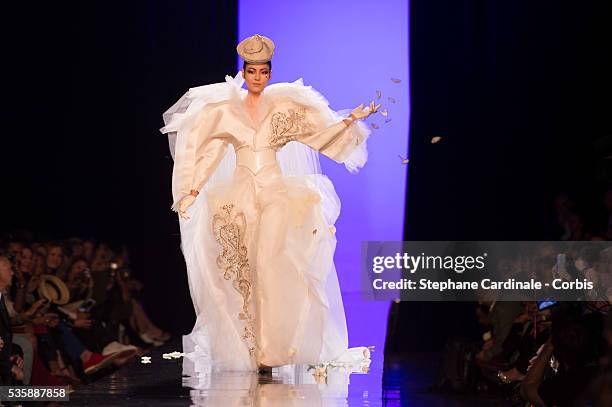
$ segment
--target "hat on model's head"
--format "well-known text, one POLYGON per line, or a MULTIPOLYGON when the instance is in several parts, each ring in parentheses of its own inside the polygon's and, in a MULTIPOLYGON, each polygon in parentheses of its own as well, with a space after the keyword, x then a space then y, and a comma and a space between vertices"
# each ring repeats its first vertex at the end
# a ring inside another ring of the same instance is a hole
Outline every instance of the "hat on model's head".
POLYGON ((273 55, 275 46, 273 41, 267 37, 257 34, 247 38, 240 42, 236 48, 238 53, 245 62, 250 63, 265 63, 271 60, 273 55))

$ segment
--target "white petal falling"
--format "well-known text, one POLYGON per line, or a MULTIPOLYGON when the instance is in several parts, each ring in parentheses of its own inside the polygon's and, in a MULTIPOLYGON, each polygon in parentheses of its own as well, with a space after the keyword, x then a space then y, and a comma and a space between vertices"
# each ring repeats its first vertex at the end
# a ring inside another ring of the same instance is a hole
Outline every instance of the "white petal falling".
POLYGON ((391 80, 393 83, 397 83, 396 84, 401 82, 401 79, 393 78, 391 78, 391 80))
POLYGON ((167 353, 165 353, 161 356, 165 359, 177 359, 185 356, 185 354, 177 351, 173 351, 175 352, 167 353))
POLYGON ((438 143, 442 138, 439 136, 435 136, 431 139, 431 143, 434 144, 438 143))

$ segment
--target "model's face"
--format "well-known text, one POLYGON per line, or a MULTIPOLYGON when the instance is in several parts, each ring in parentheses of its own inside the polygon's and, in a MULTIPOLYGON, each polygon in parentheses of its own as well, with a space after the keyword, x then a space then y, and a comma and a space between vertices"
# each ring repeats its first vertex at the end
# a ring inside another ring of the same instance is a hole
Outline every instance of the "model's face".
POLYGON ((248 91, 254 93, 261 93, 267 84, 271 77, 271 70, 267 64, 247 64, 245 69, 243 69, 242 73, 244 78, 247 85, 248 91))

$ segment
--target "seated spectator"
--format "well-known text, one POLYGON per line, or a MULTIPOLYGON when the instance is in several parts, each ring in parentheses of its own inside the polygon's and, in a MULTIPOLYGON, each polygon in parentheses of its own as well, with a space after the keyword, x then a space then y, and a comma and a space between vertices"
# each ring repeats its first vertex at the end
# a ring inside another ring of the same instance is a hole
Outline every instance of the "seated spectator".
POLYGON ((156 346, 160 346, 166 341, 170 339, 170 334, 162 330, 155 325, 148 316, 140 302, 136 297, 139 295, 143 287, 142 283, 134 278, 133 274, 129 266, 129 258, 125 246, 121 251, 113 260, 117 268, 117 275, 124 281, 131 294, 132 308, 132 312, 128 321, 122 321, 126 326, 128 334, 134 342, 134 335, 147 344, 152 344, 156 346))
POLYGON ((0 341, 0 385, 12 385, 12 363, 11 359, 12 351, 12 329, 8 312, 5 303, 6 289, 10 284, 13 274, 12 266, 7 256, 0 254, 0 341))
MULTIPOLYGON (((111 338, 105 341, 102 335, 98 334, 99 340, 104 344, 102 353, 92 352, 84 346, 74 333, 71 327, 54 312, 49 312, 49 299, 42 298, 38 300, 30 307, 21 313, 16 313, 11 300, 6 298, 6 306, 12 325, 27 325, 33 327, 25 330, 24 335, 29 340, 28 332, 34 333, 37 339, 33 342, 31 347, 37 349, 35 357, 30 357, 29 363, 37 366, 32 383, 38 385, 62 384, 59 378, 67 379, 65 383, 76 383, 80 382, 79 378, 73 367, 76 367, 76 371, 82 371, 86 374, 90 374, 112 363, 119 365, 135 354, 136 349, 120 345, 111 338), (44 374, 45 369, 50 369, 50 374, 44 374)), ((53 295, 52 299, 61 303, 67 301, 67 287, 62 291, 60 286, 61 295, 65 295, 65 299, 53 295)), ((45 275, 44 281, 55 278, 54 285, 64 284, 54 276, 45 275)), ((43 296, 48 295, 46 283, 40 287, 43 296)), ((81 324, 77 323, 77 327, 82 327, 90 324, 81 324)), ((31 365, 27 365, 25 370, 31 371, 31 365)), ((23 353, 20 357, 25 357, 23 353)))
POLYGON ((4 264, 4 284, 0 289, 0 310, 6 311, 6 317, 0 316, 0 322, 11 329, 2 326, 0 341, 0 383, 43 385, 57 385, 78 384, 88 375, 106 366, 120 366, 142 351, 137 345, 160 345, 171 336, 157 327, 146 314, 142 305, 135 297, 142 289, 142 283, 133 278, 124 248, 116 257, 107 244, 74 238, 61 242, 32 242, 31 236, 18 241, 11 237, 4 247, 16 255, 13 263, 5 256, 0 256, 0 264, 4 264))
POLYGON ((61 245, 57 243, 49 243, 46 245, 47 253, 45 263, 45 274, 57 275, 58 277, 63 278, 65 271, 65 267, 63 267, 64 261, 64 253, 63 249, 61 245))
POLYGON ((91 275, 88 262, 84 257, 74 257, 69 267, 67 276, 65 281, 70 291, 70 301, 72 302, 86 300, 92 297, 94 284, 91 275))
POLYGON ((482 365, 497 365, 504 362, 501 358, 503 350, 503 345, 512 328, 515 320, 522 311, 522 303, 513 301, 494 301, 484 304, 489 306, 488 322, 490 329, 490 337, 484 343, 481 350, 476 356, 477 361, 482 365))
POLYGON ((601 327, 598 328, 598 316, 594 314, 580 314, 579 310, 562 307, 553 312, 550 340, 542 346, 522 383, 521 392, 526 400, 537 405, 573 405, 581 399, 599 370, 598 361, 602 351, 602 336, 601 327), (555 370, 551 366, 551 358, 554 362, 555 370))
POLYGON ((529 362, 543 343, 544 344, 549 338, 550 321, 550 309, 539 311, 536 302, 526 302, 524 305, 524 312, 515 319, 511 333, 503 344, 505 355, 513 355, 506 358, 512 362, 502 371, 498 372, 497 376, 502 382, 507 384, 513 382, 522 380, 526 374, 529 366, 529 362))

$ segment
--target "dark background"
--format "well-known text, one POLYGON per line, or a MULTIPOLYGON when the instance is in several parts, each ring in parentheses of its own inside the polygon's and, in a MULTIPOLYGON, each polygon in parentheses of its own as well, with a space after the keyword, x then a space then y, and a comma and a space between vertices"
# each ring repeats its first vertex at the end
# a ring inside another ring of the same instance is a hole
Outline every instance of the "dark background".
POLYGON ((192 327, 194 315, 189 295, 176 215, 170 211, 172 162, 166 137, 157 130, 163 126, 161 114, 190 87, 224 80, 224 76, 235 72, 235 45, 237 41, 237 3, 232 1, 137 1, 120 2, 41 2, 37 4, 12 5, 3 12, 5 23, 3 37, 10 50, 3 66, 10 70, 5 76, 3 120, 5 132, 1 168, 4 182, 0 230, 28 229, 48 238, 63 238, 72 236, 93 237, 115 245, 128 244, 135 273, 145 284, 145 301, 155 321, 164 328, 176 331, 187 331, 192 327))
MULTIPOLYGON (((169 210, 171 165, 166 138, 160 134, 161 114, 189 87, 221 81, 235 70, 237 4, 233 1, 139 1, 122 2, 62 2, 3 6, 4 86, 2 177, 3 190, 0 232, 26 228, 48 238, 91 237, 129 246, 134 271, 146 284, 146 304, 160 326, 177 332, 186 332, 194 321, 182 257, 176 215, 169 210)), ((557 239, 560 233, 555 224, 553 198, 561 191, 571 192, 595 225, 603 215, 600 196, 608 181, 601 151, 592 147, 593 140, 612 135, 611 64, 605 60, 610 51, 612 13, 610 2, 590 1, 411 0, 410 33, 412 109, 406 240, 530 240, 557 239), (441 135, 443 141, 432 146, 430 138, 441 135)), ((390 345, 414 350, 439 347, 447 333, 467 328, 473 319, 471 305, 401 303, 393 306, 395 336, 390 345), (427 328, 415 333, 416 324, 427 328)))
POLYGON ((597 180, 597 159, 590 143, 599 138, 612 135, 611 64, 607 59, 612 51, 611 3, 598 1, 475 1, 438 0, 411 2, 411 85, 412 89, 411 160, 408 188, 407 235, 409 239, 434 240, 541 240, 558 238, 554 216, 554 196, 566 190, 577 199, 591 200, 589 194, 602 187, 604 179, 597 180), (444 138, 439 144, 433 145, 429 142, 434 134, 444 138))
MULTIPOLYGON (((585 217, 586 228, 599 235, 605 232, 607 220, 602 201, 604 192, 611 180, 608 162, 601 157, 612 156, 611 148, 596 148, 593 142, 612 135, 612 65, 608 59, 612 49, 612 1, 561 1, 411 0, 410 39, 411 98, 410 157, 405 240, 558 240, 562 233, 556 222, 554 199, 559 193, 568 193, 576 203, 576 210, 585 217), (432 136, 443 137, 438 144, 430 144, 432 136)), ((473 304, 417 303, 393 304, 390 329, 397 333, 388 341, 392 350, 439 350, 448 335, 477 333, 473 304)))

